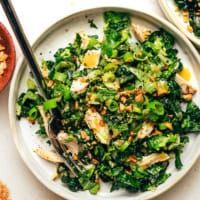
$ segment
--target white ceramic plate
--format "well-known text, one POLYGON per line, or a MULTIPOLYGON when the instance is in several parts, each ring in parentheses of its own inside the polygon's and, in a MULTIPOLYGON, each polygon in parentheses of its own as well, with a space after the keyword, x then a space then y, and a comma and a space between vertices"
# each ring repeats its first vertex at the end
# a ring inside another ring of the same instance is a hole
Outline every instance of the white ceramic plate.
POLYGON ((193 43, 199 47, 200 47, 200 38, 196 37, 194 33, 190 33, 187 29, 187 27, 189 24, 184 22, 183 19, 183 18, 179 11, 178 13, 176 10, 177 7, 173 0, 158 0, 159 4, 165 15, 168 19, 178 27, 178 29, 182 31, 193 43))
MULTIPOLYGON (((183 170, 176 171, 173 160, 170 164, 168 170, 172 175, 165 183, 161 185, 153 192, 135 193, 129 193, 124 190, 121 190, 110 193, 110 186, 103 184, 101 190, 96 196, 92 195, 88 192, 72 192, 62 185, 60 181, 55 182, 51 180, 51 175, 55 169, 54 165, 41 159, 33 152, 33 148, 40 146, 49 149, 49 145, 42 139, 38 137, 35 133, 37 129, 37 125, 32 126, 25 120, 17 121, 15 114, 15 105, 18 95, 22 92, 26 90, 26 81, 29 76, 29 69, 22 58, 18 63, 11 85, 9 100, 9 112, 10 122, 14 139, 19 152, 26 164, 37 178, 48 188, 52 191, 66 199, 75 200, 96 200, 100 199, 115 200, 144 200, 152 198, 160 194, 168 189, 184 176, 194 163, 200 154, 200 135, 190 135, 190 143, 186 146, 182 155, 182 159, 184 164, 183 170)), ((192 78, 191 82, 200 92, 200 87, 198 79, 196 75, 200 73, 199 64, 200 63, 198 54, 194 48, 184 35, 168 22, 154 17, 136 10, 124 8, 110 8, 94 8, 89 10, 85 10, 66 17, 54 24, 41 35, 34 44, 35 54, 39 63, 42 58, 48 59, 52 58, 55 51, 61 47, 65 47, 67 43, 73 40, 76 32, 84 31, 89 34, 97 34, 102 36, 103 19, 102 14, 105 10, 111 10, 129 12, 132 16, 136 23, 146 26, 154 30, 161 27, 170 32, 175 37, 177 42, 176 46, 179 51, 179 56, 182 60, 185 66, 189 68, 192 74, 192 78), (87 22, 88 18, 92 18, 100 29, 91 29, 87 22)), ((195 101, 200 100, 199 91, 195 97, 195 101)))

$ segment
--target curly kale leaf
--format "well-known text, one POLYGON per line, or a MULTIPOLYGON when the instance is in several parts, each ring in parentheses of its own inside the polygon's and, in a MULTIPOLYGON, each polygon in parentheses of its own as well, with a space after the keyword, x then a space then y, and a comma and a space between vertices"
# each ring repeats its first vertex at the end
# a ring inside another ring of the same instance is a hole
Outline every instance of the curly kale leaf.
POLYGON ((186 112, 184 114, 184 118, 181 126, 182 126, 183 131, 187 133, 190 132, 198 132, 196 133, 200 132, 200 110, 198 106, 193 102, 189 102, 187 105, 186 112))
POLYGON ((174 44, 175 44, 175 40, 173 36, 169 33, 162 29, 158 30, 160 31, 156 31, 154 32, 150 35, 148 40, 153 43, 157 42, 158 39, 162 40, 161 41, 161 45, 165 47, 167 50, 173 48, 174 44))
POLYGON ((111 11, 109 12, 105 12, 104 14, 105 28, 104 30, 105 36, 102 48, 104 54, 105 54, 110 57, 117 57, 118 53, 119 46, 125 42, 126 42, 129 36, 128 25, 129 27, 130 22, 130 18, 129 14, 125 13, 115 12, 111 11))
POLYGON ((153 136, 147 141, 147 145, 150 150, 154 151, 167 150, 171 150, 175 148, 180 145, 180 136, 177 134, 170 134, 168 135, 159 135, 153 136))

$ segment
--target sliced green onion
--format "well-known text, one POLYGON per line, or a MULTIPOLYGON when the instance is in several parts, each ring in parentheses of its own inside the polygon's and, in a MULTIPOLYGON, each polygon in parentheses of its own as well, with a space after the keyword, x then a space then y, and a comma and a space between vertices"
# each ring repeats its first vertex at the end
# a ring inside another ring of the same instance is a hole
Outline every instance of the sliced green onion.
POLYGON ((28 100, 37 100, 38 96, 33 92, 32 91, 28 91, 24 96, 22 100, 23 105, 26 101, 26 100, 30 99, 28 100))
POLYGON ((68 101, 69 100, 71 99, 71 92, 69 87, 68 86, 64 86, 63 94, 64 100, 68 101))
POLYGON ((91 37, 89 41, 88 48, 89 49, 93 48, 94 46, 98 44, 98 39, 94 37, 91 37))
POLYGON ((134 57, 132 52, 126 52, 123 56, 124 63, 125 62, 132 62, 134 59, 134 57))
POLYGON ((60 81, 61 82, 65 82, 66 78, 67 80, 67 75, 65 73, 55 72, 54 76, 54 80, 60 81))
POLYGON ((114 143, 117 148, 118 149, 122 152, 123 152, 127 149, 130 144, 130 142, 128 141, 118 140, 114 143))
POLYGON ((116 71, 118 67, 118 66, 112 63, 108 63, 104 68, 105 73, 106 72, 111 71, 116 71))
POLYGON ((29 112, 28 115, 30 119, 35 120, 37 117, 38 116, 38 112, 37 108, 33 107, 29 112))
POLYGON ((162 130, 166 130, 167 128, 164 123, 160 123, 159 125, 159 129, 162 130))
POLYGON ((27 82, 28 89, 34 90, 35 88, 36 90, 36 85, 34 81, 32 79, 28 79, 27 82))
POLYGON ((106 101, 106 106, 108 107, 108 111, 109 110, 112 112, 114 112, 118 110, 118 103, 114 100, 110 99, 106 101))
POLYGON ((75 67, 74 63, 67 61, 63 61, 59 62, 55 67, 55 70, 58 71, 64 68, 68 69, 71 68, 75 67))
POLYGON ((163 104, 156 100, 151 102, 148 104, 148 108, 151 109, 149 110, 156 114, 162 116, 160 115, 164 115, 164 108, 163 104))
POLYGON ((22 106, 17 103, 16 104, 16 115, 19 116, 21 115, 22 110, 22 106))
POLYGON ((110 83, 111 82, 112 83, 115 79, 116 78, 114 73, 110 71, 108 72, 106 72, 102 77, 104 83, 110 83))
POLYGON ((43 107, 44 105, 44 110, 47 111, 48 111, 57 107, 57 100, 55 99, 49 99, 51 100, 46 100, 48 101, 44 102, 43 107))

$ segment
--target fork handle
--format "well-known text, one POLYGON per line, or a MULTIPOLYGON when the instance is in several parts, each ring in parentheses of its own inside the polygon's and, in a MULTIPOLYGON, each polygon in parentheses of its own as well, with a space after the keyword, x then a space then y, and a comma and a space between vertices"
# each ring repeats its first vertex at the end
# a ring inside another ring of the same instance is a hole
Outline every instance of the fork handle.
POLYGON ((39 69, 37 62, 30 45, 27 39, 19 20, 14 8, 10 0, 0 0, 0 2, 3 8, 11 26, 13 30, 21 48, 24 55, 30 67, 39 88, 42 94, 45 99, 47 98, 47 94, 45 91, 46 85, 41 74, 41 72, 39 69))

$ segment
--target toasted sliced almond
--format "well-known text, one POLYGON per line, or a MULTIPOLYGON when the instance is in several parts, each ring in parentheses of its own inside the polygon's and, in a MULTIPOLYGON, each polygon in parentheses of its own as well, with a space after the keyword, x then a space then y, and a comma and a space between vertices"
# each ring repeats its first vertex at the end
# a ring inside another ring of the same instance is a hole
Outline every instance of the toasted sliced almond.
POLYGON ((53 80, 48 80, 47 83, 47 87, 51 87, 50 88, 53 86, 54 82, 53 80))
POLYGON ((124 104, 120 103, 119 106, 119 111, 121 112, 125 111, 125 107, 126 108, 124 104))
POLYGON ((163 81, 159 81, 156 86, 157 91, 157 95, 160 96, 167 94, 168 94, 169 90, 168 92, 168 87, 167 82, 163 81))
POLYGON ((164 153, 154 153, 147 156, 144 156, 141 161, 138 162, 138 163, 141 167, 145 169, 156 163, 161 162, 163 162, 169 159, 170 158, 168 154, 164 153))
POLYGON ((127 90, 119 92, 119 95, 122 96, 128 97, 129 96, 133 94, 135 94, 136 90, 127 90))
POLYGON ((143 94, 139 94, 135 96, 135 101, 138 102, 143 102, 144 101, 144 97, 143 94))
POLYGON ((2 62, 7 61, 5 60, 9 57, 8 56, 4 51, 0 51, 0 62, 2 62))
POLYGON ((0 51, 1 51, 5 50, 5 46, 4 46, 0 44, 0 51))
POLYGON ((90 138, 86 132, 82 130, 81 132, 80 130, 80 134, 83 140, 84 139, 85 141, 89 141, 90 138))
POLYGON ((51 151, 48 151, 41 148, 38 148, 34 149, 34 151, 37 155, 46 160, 50 162, 57 163, 63 163, 63 160, 60 155, 57 154, 51 151))
POLYGON ((193 97, 193 95, 191 94, 183 94, 182 97, 185 101, 191 101, 193 97))
POLYGON ((5 70, 7 67, 7 65, 5 61, 4 62, 0 62, 0 76, 2 76, 4 74, 5 70))
POLYGON ((162 134, 162 132, 158 130, 154 130, 152 133, 152 135, 158 135, 162 134))
POLYGON ((130 163, 135 165, 137 162, 137 157, 135 155, 131 155, 127 158, 127 162, 131 162, 130 163))
POLYGON ((164 122, 164 124, 169 130, 173 130, 173 128, 172 123, 168 122, 164 122))

